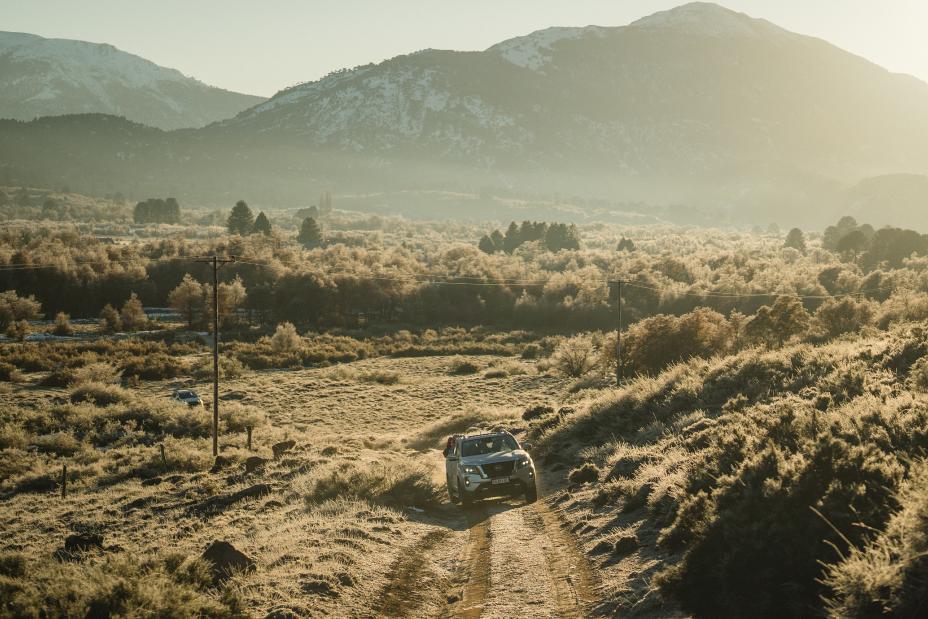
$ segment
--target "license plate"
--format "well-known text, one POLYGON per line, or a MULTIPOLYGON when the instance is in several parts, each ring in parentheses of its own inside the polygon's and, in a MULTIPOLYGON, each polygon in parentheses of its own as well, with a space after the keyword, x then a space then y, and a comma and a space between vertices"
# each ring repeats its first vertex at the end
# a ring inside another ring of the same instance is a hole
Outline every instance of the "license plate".
POLYGON ((510 478, 508 477, 503 477, 499 478, 495 478, 490 482, 494 485, 501 484, 505 484, 510 482, 510 478))

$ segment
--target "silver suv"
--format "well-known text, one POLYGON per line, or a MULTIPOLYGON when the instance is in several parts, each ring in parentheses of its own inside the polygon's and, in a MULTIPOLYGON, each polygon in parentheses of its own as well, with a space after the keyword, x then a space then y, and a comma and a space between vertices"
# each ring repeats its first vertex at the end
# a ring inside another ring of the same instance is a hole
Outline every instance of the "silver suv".
POLYGON ((537 500, 536 472, 532 459, 509 432, 501 430, 486 434, 472 435, 455 435, 448 438, 444 452, 446 463, 446 475, 449 494, 452 501, 466 507, 476 500, 489 497, 524 495, 526 502, 531 503, 537 500))

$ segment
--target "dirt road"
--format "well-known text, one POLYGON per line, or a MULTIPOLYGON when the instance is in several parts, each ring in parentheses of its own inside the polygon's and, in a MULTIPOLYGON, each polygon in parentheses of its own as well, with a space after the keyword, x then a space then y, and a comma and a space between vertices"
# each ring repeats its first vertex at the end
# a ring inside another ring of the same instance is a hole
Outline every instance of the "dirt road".
POLYGON ((530 506, 514 500, 485 502, 449 518, 445 529, 438 529, 404 552, 393 570, 394 576, 384 589, 372 616, 407 617, 446 617, 469 619, 521 616, 534 617, 587 617, 594 602, 595 587, 593 574, 571 535, 563 527, 554 509, 542 500, 530 506))

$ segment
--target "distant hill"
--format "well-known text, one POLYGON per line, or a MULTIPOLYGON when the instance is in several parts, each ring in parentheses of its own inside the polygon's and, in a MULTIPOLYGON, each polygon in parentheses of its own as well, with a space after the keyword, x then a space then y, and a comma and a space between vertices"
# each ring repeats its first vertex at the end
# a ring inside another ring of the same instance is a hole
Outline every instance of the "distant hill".
POLYGON ((843 213, 878 227, 886 225, 913 228, 923 233, 928 233, 928 176, 911 174, 894 174, 865 179, 842 194, 840 206, 843 213))
POLYGON ((108 113, 163 129, 198 127, 230 117, 247 108, 262 102, 264 98, 232 92, 206 85, 175 70, 162 67, 142 58, 119 50, 110 45, 63 39, 49 39, 29 34, 0 32, 0 118, 27 120, 42 116, 81 113, 108 113))
POLYGON ((709 3, 692 3, 619 27, 551 28, 499 43, 482 52, 427 50, 348 70, 288 89, 222 122, 198 130, 160 134, 98 118, 0 126, 0 183, 17 184, 16 176, 38 175, 89 190, 87 183, 132 195, 133 187, 204 201, 223 201, 236 192, 284 205, 304 205, 326 187, 348 192, 413 189, 489 190, 538 196, 575 196, 627 203, 661 205, 673 211, 714 212, 713 222, 763 222, 815 226, 833 222, 843 206, 842 193, 862 178, 891 174, 928 172, 928 85, 910 76, 896 74, 824 42, 709 3))

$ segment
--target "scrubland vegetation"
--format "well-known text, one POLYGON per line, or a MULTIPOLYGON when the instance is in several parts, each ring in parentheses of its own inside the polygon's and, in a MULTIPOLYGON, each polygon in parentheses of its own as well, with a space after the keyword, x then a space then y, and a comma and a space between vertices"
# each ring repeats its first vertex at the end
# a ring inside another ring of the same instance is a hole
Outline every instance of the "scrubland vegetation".
MULTIPOLYGON (((819 234, 769 234, 655 227, 557 226, 527 222, 481 240, 489 226, 362 217, 329 209, 324 212, 268 212, 259 231, 215 238, 158 234, 153 223, 136 238, 107 242, 68 224, 11 222, 0 233, 0 324, 9 339, 0 345, 0 502, 43 506, 59 488, 63 463, 73 492, 131 504, 173 479, 166 513, 185 513, 178 537, 191 540, 183 554, 140 557, 118 551, 61 563, 49 558, 48 540, 6 546, 0 559, 0 590, 13 616, 40 598, 64 615, 147 606, 164 615, 236 616, 295 596, 315 599, 295 614, 309 614, 378 593, 352 574, 384 574, 361 555, 420 529, 404 520, 408 508, 438 510, 445 500, 432 452, 448 434, 505 423, 534 439, 548 479, 571 489, 555 497, 603 578, 603 611, 629 616, 678 612, 707 617, 744 616, 770 617, 911 615, 924 604, 925 454, 928 447, 928 241, 910 230, 875 230, 847 218, 819 234), (209 272, 197 258, 215 253, 239 258, 222 269, 219 290, 222 331, 222 463, 209 457, 209 415, 171 402, 166 393, 211 378, 208 339, 209 272), (234 578, 231 586, 214 587, 198 557, 202 518, 251 523, 267 512, 268 526, 250 528, 249 552, 260 556, 265 576, 234 578), (311 563, 293 557, 308 550, 300 540, 285 552, 260 535, 295 535, 319 542, 311 563), (320 238, 297 240, 306 220, 318 217, 320 238), (152 307, 173 307, 174 318, 155 320, 145 312, 152 307), (172 600, 154 599, 143 579, 172 592, 172 600), (292 441, 291 456, 268 453, 274 443, 292 441), (300 579, 283 578, 283 565, 299 565, 300 579), (340 551, 325 545, 333 534, 345 541, 340 551), (621 279, 622 339, 616 340, 621 279), (41 546, 43 560, 23 555, 41 546), (245 441, 257 429, 253 452, 245 441), (33 342, 35 331, 53 339, 33 342)), ((150 200, 143 218, 174 205, 150 200)), ((232 225, 224 213, 210 222, 232 225)))
MULTIPOLYGON (((928 335, 922 326, 901 325, 884 334, 842 339, 825 345, 798 344, 775 350, 751 348, 737 354, 678 363, 657 374, 636 378, 619 389, 591 396, 578 413, 558 419, 542 430, 542 446, 550 460, 579 461, 603 474, 571 477, 582 485, 567 505, 583 520, 593 524, 592 545, 633 533, 643 542, 635 557, 650 559, 640 582, 616 586, 609 601, 621 615, 655 610, 663 598, 698 616, 813 616, 828 612, 838 616, 908 615, 924 601, 923 582, 915 575, 924 523, 920 518, 923 494, 916 489, 928 440, 928 403, 922 385, 928 335)), ((628 555, 621 552, 604 563, 606 573, 628 555)))

